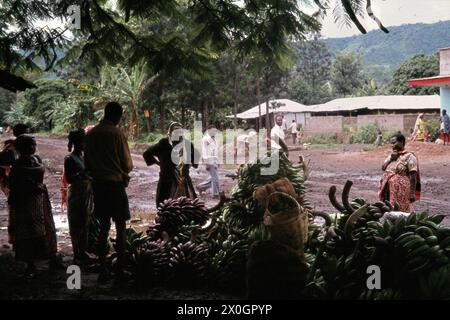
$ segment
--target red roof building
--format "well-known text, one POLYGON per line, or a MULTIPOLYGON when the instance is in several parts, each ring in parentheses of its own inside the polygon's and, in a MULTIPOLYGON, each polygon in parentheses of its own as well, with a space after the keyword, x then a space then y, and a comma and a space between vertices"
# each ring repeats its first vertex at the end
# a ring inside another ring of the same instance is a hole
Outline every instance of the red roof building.
POLYGON ((450 48, 439 49, 440 69, 440 75, 433 77, 424 78, 418 79, 412 79, 408 81, 408 85, 413 86, 436 86, 440 87, 440 95, 441 109, 446 109, 448 114, 450 111, 450 48))

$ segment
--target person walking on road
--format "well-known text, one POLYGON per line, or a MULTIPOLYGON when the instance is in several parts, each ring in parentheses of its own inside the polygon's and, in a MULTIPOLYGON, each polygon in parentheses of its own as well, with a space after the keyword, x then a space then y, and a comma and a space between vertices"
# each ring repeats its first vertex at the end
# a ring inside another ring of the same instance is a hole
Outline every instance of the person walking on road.
POLYGON ((209 125, 207 130, 202 140, 202 154, 203 162, 205 163, 206 169, 209 173, 209 178, 205 181, 199 184, 198 189, 201 193, 202 192, 212 187, 212 194, 214 199, 219 199, 219 188, 218 165, 218 145, 216 139, 216 134, 217 130, 214 125, 209 125))

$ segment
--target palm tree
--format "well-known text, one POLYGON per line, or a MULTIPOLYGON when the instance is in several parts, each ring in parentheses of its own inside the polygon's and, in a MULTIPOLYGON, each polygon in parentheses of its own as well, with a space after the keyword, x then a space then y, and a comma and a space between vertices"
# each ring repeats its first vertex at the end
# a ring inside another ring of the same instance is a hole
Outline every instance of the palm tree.
POLYGON ((156 75, 149 77, 145 62, 141 62, 132 67, 129 72, 124 67, 118 66, 108 66, 103 67, 100 73, 101 77, 100 83, 96 91, 98 97, 95 102, 95 105, 99 106, 109 101, 113 100, 118 101, 124 105, 124 113, 125 117, 128 121, 128 131, 130 136, 134 139, 138 138, 140 134, 139 121, 140 114, 144 112, 142 102, 142 93, 152 84, 156 77, 156 75))

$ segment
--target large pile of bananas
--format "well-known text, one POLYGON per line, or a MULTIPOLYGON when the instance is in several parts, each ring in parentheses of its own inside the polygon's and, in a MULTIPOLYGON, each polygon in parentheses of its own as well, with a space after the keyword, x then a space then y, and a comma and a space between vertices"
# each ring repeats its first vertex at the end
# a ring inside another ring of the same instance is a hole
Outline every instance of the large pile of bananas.
POLYGON ((262 212, 258 209, 253 197, 255 187, 274 182, 280 178, 287 177, 293 184, 299 196, 304 194, 302 168, 293 166, 284 155, 280 155, 279 168, 278 173, 271 175, 261 175, 261 169, 264 161, 251 164, 242 165, 239 170, 239 178, 238 183, 231 193, 231 197, 210 213, 199 200, 192 200, 187 198, 169 199, 160 205, 155 226, 148 231, 151 240, 138 251, 137 258, 138 270, 145 270, 149 273, 157 273, 161 271, 153 265, 164 264, 172 276, 169 278, 159 277, 169 283, 192 286, 206 281, 218 288, 224 289, 241 290, 245 289, 246 263, 249 246, 255 241, 269 239, 269 233, 263 222, 262 212), (165 231, 169 236, 168 242, 154 242, 162 237, 165 231), (156 263, 149 257, 154 254, 156 263))
POLYGON ((335 187, 330 192, 330 200, 340 213, 335 220, 325 226, 310 224, 309 240, 305 248, 311 267, 308 284, 306 288, 306 295, 312 298, 345 299, 402 299, 435 298, 450 299, 450 290, 446 289, 450 284, 449 272, 450 266, 450 228, 440 224, 445 216, 439 215, 430 215, 426 212, 395 216, 385 214, 398 208, 387 203, 378 202, 370 205, 361 199, 356 199, 350 202, 348 200, 351 182, 347 182, 344 188, 342 205, 335 199, 335 187), (366 270, 369 265, 379 266, 382 274, 381 290, 367 290, 366 285, 367 275, 366 270))
POLYGON ((192 199, 185 197, 181 197, 176 199, 168 199, 159 205, 157 215, 155 219, 156 225, 150 230, 149 234, 152 239, 158 238, 163 231, 167 232, 170 236, 175 236, 182 225, 190 224, 203 225, 210 218, 204 203, 198 199, 192 199))

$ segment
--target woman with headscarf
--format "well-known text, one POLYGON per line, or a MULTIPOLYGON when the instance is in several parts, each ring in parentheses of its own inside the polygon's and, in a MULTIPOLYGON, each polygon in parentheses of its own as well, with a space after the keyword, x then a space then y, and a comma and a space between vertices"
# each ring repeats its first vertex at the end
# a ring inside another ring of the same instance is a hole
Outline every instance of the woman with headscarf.
POLYGON ((65 157, 64 166, 64 174, 68 183, 68 215, 69 227, 73 250, 75 264, 81 264, 89 258, 86 252, 88 239, 88 229, 89 221, 93 208, 91 179, 87 173, 83 155, 83 146, 85 135, 85 130, 81 128, 70 132, 69 137, 68 150, 72 152, 65 157))
POLYGON ((190 166, 197 168, 200 157, 200 153, 196 150, 191 142, 184 139, 182 134, 183 128, 179 122, 173 122, 169 127, 168 136, 159 140, 159 142, 151 146, 144 152, 143 156, 145 161, 148 166, 155 164, 160 165, 160 172, 156 195, 156 204, 157 206, 165 200, 171 198, 177 198, 183 196, 193 198, 197 197, 189 174, 190 166))
MULTIPOLYGON (((4 145, 3 149, 0 153, 0 189, 2 190, 6 197, 8 197, 10 192, 9 179, 11 168, 11 163, 18 157, 18 153, 16 151, 14 147, 14 140, 21 135, 25 134, 29 131, 29 127, 25 124, 19 123, 14 126, 12 130, 14 138, 4 141, 4 145)), ((9 243, 13 244, 13 234, 9 232, 9 243)), ((8 207, 9 215, 9 221, 11 221, 10 212, 8 207)), ((8 230, 10 229, 8 226, 8 230)))
POLYGON ((420 195, 421 187, 418 160, 414 153, 405 150, 406 138, 401 134, 397 134, 391 137, 391 143, 393 151, 391 155, 387 157, 382 166, 384 173, 379 185, 378 198, 382 201, 389 201, 393 206, 396 202, 400 206, 400 210, 404 212, 412 212, 412 204, 416 201, 420 200, 420 195))
POLYGON ((414 131, 412 135, 413 138, 411 139, 414 141, 418 140, 419 141, 424 141, 425 139, 426 132, 425 121, 423 120, 424 114, 422 113, 420 113, 417 118, 416 121, 414 131))
POLYGON ((35 260, 46 259, 50 259, 50 269, 58 268, 62 266, 57 260, 56 256, 57 250, 57 241, 55 227, 51 210, 51 206, 47 189, 43 181, 45 170, 41 158, 35 154, 36 148, 36 143, 33 137, 23 134, 18 137, 14 142, 14 147, 19 156, 12 163, 10 178, 10 194, 8 200, 10 207, 12 220, 10 224, 11 231, 13 235, 13 245, 16 259, 27 262, 27 275, 33 275, 36 270, 34 263, 35 260))

